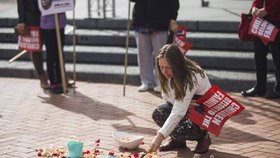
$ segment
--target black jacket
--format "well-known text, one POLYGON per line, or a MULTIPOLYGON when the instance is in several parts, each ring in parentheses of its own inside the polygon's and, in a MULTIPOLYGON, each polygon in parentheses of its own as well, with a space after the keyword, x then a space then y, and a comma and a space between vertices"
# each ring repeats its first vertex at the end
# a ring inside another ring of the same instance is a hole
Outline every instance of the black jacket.
POLYGON ((132 26, 135 28, 146 28, 154 30, 168 30, 169 24, 169 23, 171 19, 176 20, 177 18, 179 7, 179 0, 132 0, 130 1, 135 2, 132 15, 132 26))
POLYGON ((41 14, 38 5, 38 0, 17 0, 18 14, 19 18, 18 19, 18 23, 24 23, 28 25, 35 26, 39 26, 40 24, 40 18, 41 14))

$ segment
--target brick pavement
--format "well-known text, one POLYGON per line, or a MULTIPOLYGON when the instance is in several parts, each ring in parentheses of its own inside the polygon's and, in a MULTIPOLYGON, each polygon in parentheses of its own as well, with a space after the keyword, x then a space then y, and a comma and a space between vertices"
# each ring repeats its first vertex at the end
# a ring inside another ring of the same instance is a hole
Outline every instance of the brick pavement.
MULTIPOLYGON (((139 150, 145 149, 156 133, 158 128, 153 122, 150 116, 153 109, 162 102, 160 97, 152 93, 137 93, 137 87, 131 86, 126 86, 126 97, 122 96, 123 85, 80 82, 77 82, 77 86, 76 90, 70 90, 69 95, 50 95, 44 92, 39 88, 39 80, 7 78, 0 78, 0 156, 2 158, 32 158, 36 157, 36 153, 34 149, 48 146, 52 144, 65 146, 70 139, 80 139, 84 144, 85 148, 90 148, 94 146, 97 139, 101 140, 100 147, 105 153, 112 149, 118 150, 117 145, 111 136, 112 132, 117 130, 130 132, 143 135, 145 144, 140 146, 139 150)), ((216 158, 277 158, 280 154, 280 100, 271 101, 261 98, 244 98, 237 93, 230 93, 232 97, 247 107, 241 114, 229 120, 225 125, 220 137, 212 137, 212 145, 209 153, 201 157, 209 158, 212 154, 216 158)), ((184 158, 193 157, 192 151, 197 143, 189 141, 187 143, 190 150, 183 150, 158 153, 163 158, 172 158, 177 157, 184 158)))

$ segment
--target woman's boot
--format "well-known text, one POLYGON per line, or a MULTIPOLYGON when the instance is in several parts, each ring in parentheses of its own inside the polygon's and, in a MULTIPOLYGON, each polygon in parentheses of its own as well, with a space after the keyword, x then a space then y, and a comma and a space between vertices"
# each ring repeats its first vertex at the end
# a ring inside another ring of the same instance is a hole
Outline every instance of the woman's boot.
POLYGON ((159 151, 168 151, 181 148, 186 148, 186 141, 179 141, 171 138, 169 141, 159 148, 159 151))
POLYGON ((194 151, 194 152, 198 154, 202 154, 208 152, 209 148, 211 144, 211 139, 208 133, 206 131, 204 135, 200 140, 199 138, 198 143, 194 151))

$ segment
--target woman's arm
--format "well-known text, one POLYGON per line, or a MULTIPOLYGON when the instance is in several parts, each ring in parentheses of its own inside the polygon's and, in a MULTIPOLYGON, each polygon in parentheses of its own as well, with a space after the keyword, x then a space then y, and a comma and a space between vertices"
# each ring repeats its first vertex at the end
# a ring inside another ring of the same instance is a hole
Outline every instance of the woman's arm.
POLYGON ((16 32, 21 35, 25 34, 26 25, 25 22, 26 24, 25 14, 25 10, 24 6, 25 0, 17 0, 18 17, 18 25, 17 23, 16 30, 17 28, 16 32))
POLYGON ((179 5, 179 0, 171 0, 170 3, 171 1, 170 10, 170 15, 169 28, 171 31, 175 33, 177 30, 178 32, 178 25, 176 21, 178 15, 178 11, 180 6, 179 5))
POLYGON ((273 15, 277 13, 278 11, 279 13, 280 5, 280 0, 273 0, 271 1, 268 2, 270 3, 266 3, 264 9, 268 15, 273 15))
POLYGON ((179 0, 170 0, 171 4, 170 2, 170 20, 176 20, 177 19, 179 7, 180 7, 179 0))
POLYGON ((187 111, 193 96, 195 92, 195 89, 191 90, 193 91, 188 91, 187 90, 186 95, 182 101, 179 101, 177 100, 174 102, 172 110, 169 116, 162 127, 159 131, 166 139, 179 123, 185 115, 187 111))
POLYGON ((25 17, 24 19, 25 15, 24 17, 25 12, 24 5, 25 0, 17 0, 17 4, 18 16, 18 23, 25 23, 25 17))
POLYGON ((183 101, 175 101, 171 112, 169 116, 165 122, 163 126, 158 132, 156 136, 154 138, 151 144, 149 149, 146 151, 151 152, 156 152, 159 148, 162 142, 165 138, 169 136, 169 135, 175 128, 179 123, 185 115, 186 113, 192 97, 190 96, 196 91, 192 91, 192 92, 187 94, 183 101))

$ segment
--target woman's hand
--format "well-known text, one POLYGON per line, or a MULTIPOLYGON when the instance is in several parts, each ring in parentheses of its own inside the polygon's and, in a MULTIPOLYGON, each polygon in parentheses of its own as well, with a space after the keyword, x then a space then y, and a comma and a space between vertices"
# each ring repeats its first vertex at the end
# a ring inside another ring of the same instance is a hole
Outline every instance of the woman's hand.
POLYGON ((259 8, 256 14, 258 17, 262 18, 266 16, 268 14, 266 10, 264 9, 266 8, 261 8, 260 10, 259 8))
POLYGON ((252 7, 252 14, 255 16, 262 18, 266 16, 268 14, 266 10, 264 9, 266 8, 263 8, 259 9, 254 7, 253 9, 252 7))
POLYGON ((18 24, 17 25, 17 29, 18 33, 22 35, 23 33, 24 35, 25 27, 25 23, 20 23, 18 24))
POLYGON ((193 100, 195 99, 191 100, 190 107, 189 108, 196 106, 200 106, 199 105, 197 102, 197 100, 193 100))
POLYGON ((164 139, 164 136, 160 133, 158 132, 156 136, 154 138, 152 142, 150 147, 147 152, 149 153, 156 152, 159 148, 161 144, 164 139))
POLYGON ((256 14, 258 10, 258 8, 254 7, 252 9, 252 15, 254 16, 258 16, 256 14))
POLYGON ((172 32, 176 33, 178 31, 179 27, 176 21, 177 20, 170 20, 169 24, 169 28, 172 32))

